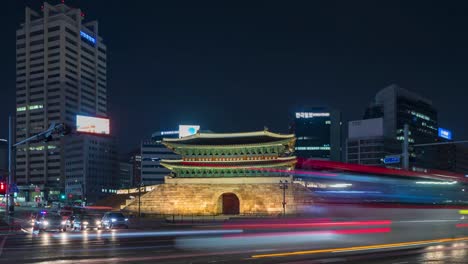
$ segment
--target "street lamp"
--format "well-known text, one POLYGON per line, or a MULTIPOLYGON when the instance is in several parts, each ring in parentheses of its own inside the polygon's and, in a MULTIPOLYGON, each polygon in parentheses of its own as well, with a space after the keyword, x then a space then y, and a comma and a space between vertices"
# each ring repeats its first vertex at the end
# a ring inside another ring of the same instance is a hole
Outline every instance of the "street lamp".
POLYGON ((143 183, 140 179, 140 182, 138 186, 138 195, 139 193, 138 198, 138 216, 140 219, 141 215, 141 188, 143 187, 143 183))
POLYGON ((286 191, 288 188, 288 181, 286 180, 280 180, 280 189, 284 190, 283 191, 283 199, 282 203, 283 211, 283 216, 287 215, 286 214, 286 191))

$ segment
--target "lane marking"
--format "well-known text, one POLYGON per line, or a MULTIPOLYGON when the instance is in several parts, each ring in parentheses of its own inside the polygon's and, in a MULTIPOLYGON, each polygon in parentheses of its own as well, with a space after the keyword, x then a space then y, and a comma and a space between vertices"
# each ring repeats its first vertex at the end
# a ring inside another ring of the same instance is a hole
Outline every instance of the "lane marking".
POLYGON ((456 222, 461 221, 458 219, 456 220, 409 220, 399 221, 395 221, 395 223, 424 223, 441 222, 456 222))
POLYGON ((421 245, 436 243, 444 243, 451 242, 468 240, 468 237, 462 237, 458 238, 447 238, 441 239, 427 240, 407 242, 386 244, 382 244, 363 246, 347 247, 343 248, 323 249, 315 250, 299 251, 279 253, 266 254, 252 255, 252 258, 258 258, 279 257, 301 255, 313 254, 324 253, 337 253, 349 251, 356 251, 367 250, 380 249, 401 247, 421 245))

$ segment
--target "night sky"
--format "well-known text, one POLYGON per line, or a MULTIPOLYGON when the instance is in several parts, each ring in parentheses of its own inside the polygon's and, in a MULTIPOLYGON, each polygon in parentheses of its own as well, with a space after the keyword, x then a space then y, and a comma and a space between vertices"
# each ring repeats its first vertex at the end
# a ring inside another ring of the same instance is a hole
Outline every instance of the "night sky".
MULTIPOLYGON (((465 2, 423 1, 251 1, 137 1, 83 0, 65 2, 72 6, 81 8, 88 20, 97 19, 100 23, 100 33, 108 48, 108 101, 113 133, 118 137, 122 151, 128 151, 153 132, 160 130, 174 130, 178 124, 200 124, 202 128, 217 132, 259 130, 266 126, 272 131, 287 132, 288 113, 300 105, 318 105, 335 107, 343 111, 345 120, 361 119, 366 107, 377 91, 392 83, 421 94, 432 100, 439 113, 439 126, 453 130, 455 139, 468 139, 467 107, 468 91, 468 6, 465 2)), ((24 18, 24 9, 27 5, 39 11, 42 1, 2 0, 0 58, 0 137, 7 137, 7 115, 15 112, 15 31, 24 18)))

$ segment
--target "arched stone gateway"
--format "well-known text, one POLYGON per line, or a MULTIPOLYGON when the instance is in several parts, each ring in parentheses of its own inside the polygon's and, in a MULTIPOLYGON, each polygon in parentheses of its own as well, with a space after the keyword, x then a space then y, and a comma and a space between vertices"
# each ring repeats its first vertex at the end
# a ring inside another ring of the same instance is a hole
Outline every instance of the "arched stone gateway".
POLYGON ((220 196, 221 201, 221 208, 222 214, 227 215, 238 215, 240 212, 240 205, 239 198, 233 193, 225 193, 220 196))

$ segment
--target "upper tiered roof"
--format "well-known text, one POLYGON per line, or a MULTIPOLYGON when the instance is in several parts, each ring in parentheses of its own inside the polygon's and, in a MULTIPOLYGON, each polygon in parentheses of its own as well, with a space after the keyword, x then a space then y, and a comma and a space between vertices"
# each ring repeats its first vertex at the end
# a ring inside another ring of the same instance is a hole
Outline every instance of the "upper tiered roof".
POLYGON ((273 133, 265 130, 263 131, 250 132, 234 133, 198 133, 191 136, 180 138, 166 138, 162 141, 170 146, 171 144, 184 145, 211 146, 219 146, 242 145, 246 145, 266 143, 271 143, 279 141, 288 140, 295 140, 294 134, 281 134, 273 133))

